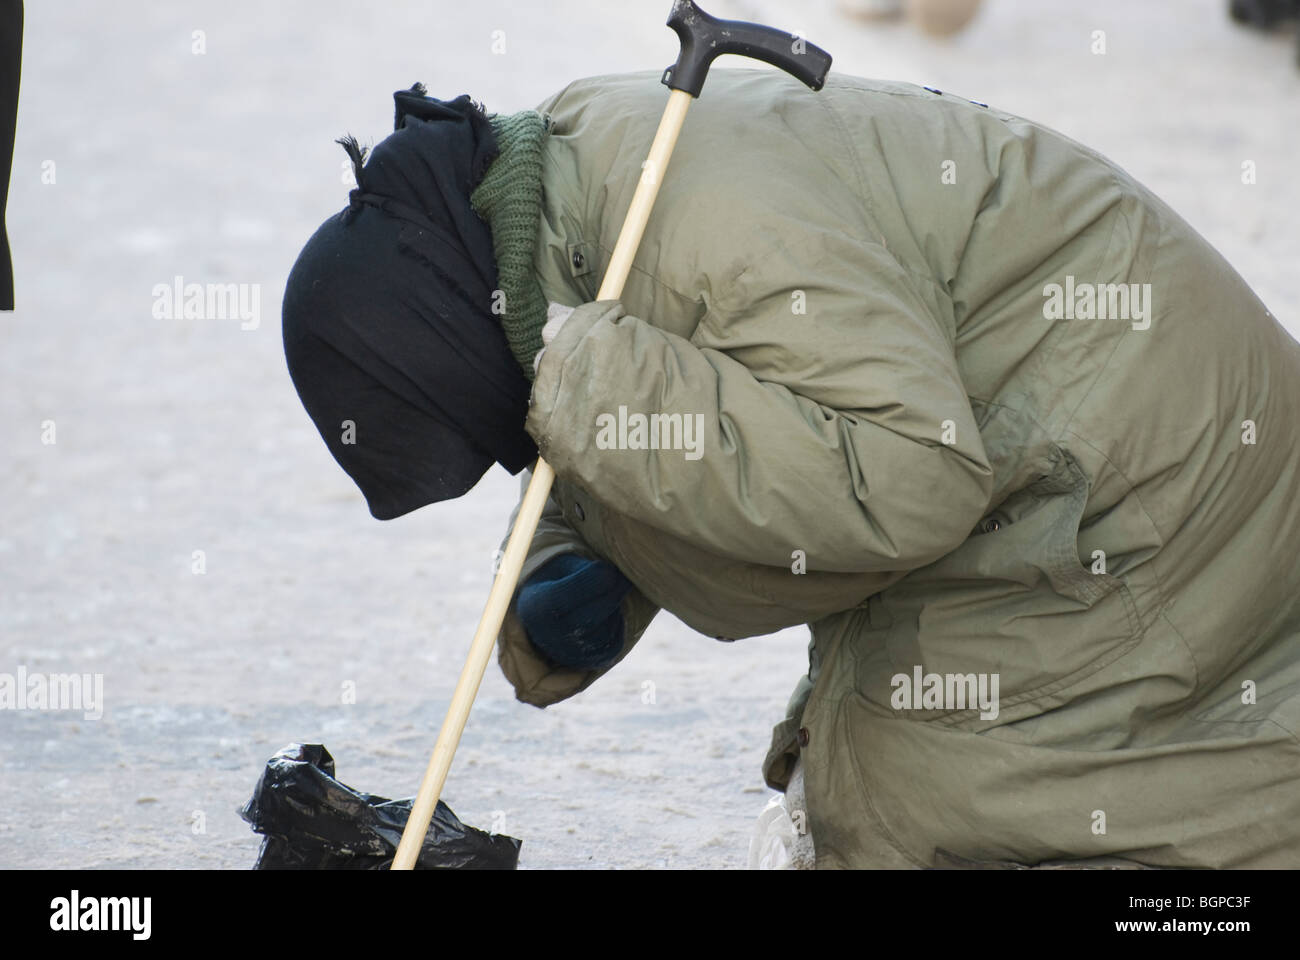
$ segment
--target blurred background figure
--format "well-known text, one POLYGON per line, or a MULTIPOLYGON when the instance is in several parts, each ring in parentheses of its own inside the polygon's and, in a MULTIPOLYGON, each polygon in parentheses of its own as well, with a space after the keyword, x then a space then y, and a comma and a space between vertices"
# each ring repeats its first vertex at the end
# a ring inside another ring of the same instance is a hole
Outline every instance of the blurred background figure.
POLYGON ((961 30, 969 23, 978 10, 981 0, 839 0, 840 9, 849 16, 864 20, 884 20, 904 17, 927 34, 938 36, 948 36, 961 30))
POLYGON ((0 0, 0 311, 12 310, 14 305, 13 278, 8 239, 4 221, 10 177, 18 98, 22 40, 23 8, 21 0, 0 0))
MULTIPOLYGON (((1300 0, 1229 0, 1229 11, 1232 18, 1239 23, 1263 30, 1273 30, 1292 20, 1300 17, 1300 0)), ((1300 66, 1300 27, 1295 30, 1297 36, 1296 57, 1300 66)))

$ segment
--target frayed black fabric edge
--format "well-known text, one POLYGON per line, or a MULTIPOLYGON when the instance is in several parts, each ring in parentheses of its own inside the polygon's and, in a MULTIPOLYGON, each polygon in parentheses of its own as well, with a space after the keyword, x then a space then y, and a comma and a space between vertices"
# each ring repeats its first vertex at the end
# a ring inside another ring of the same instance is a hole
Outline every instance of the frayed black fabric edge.
POLYGON ((369 148, 361 146, 354 135, 348 134, 333 141, 342 146, 352 163, 354 179, 357 185, 349 194, 349 206, 343 213, 343 220, 345 224, 350 223, 355 216, 359 207, 358 197, 365 192, 364 175, 364 164, 369 152, 369 148))
POLYGON ((499 147, 495 131, 490 121, 485 105, 466 94, 462 94, 450 100, 444 101, 429 97, 426 86, 417 80, 409 89, 395 92, 394 130, 400 130, 409 116, 426 122, 440 119, 451 119, 445 115, 449 112, 465 118, 470 124, 475 141, 483 146, 477 161, 470 172, 472 184, 476 187, 486 174, 489 167, 499 154, 499 147))
MULTIPOLYGON (((448 118, 445 113, 457 114, 469 121, 475 140, 483 146, 470 172, 472 186, 476 188, 486 175, 492 163, 498 158, 500 150, 495 130, 483 103, 463 94, 450 101, 441 101, 428 97, 426 85, 417 81, 407 90, 394 92, 395 107, 394 130, 401 130, 409 116, 425 122, 448 118), (428 108, 422 113, 414 109, 422 99, 428 102, 428 108)), ((344 223, 350 223, 360 207, 358 197, 367 192, 363 168, 371 148, 361 146, 355 135, 347 134, 335 140, 346 152, 352 164, 354 179, 357 185, 349 194, 349 207, 344 212, 344 223)))
POLYGON ((472 181, 476 187, 486 175, 488 168, 499 155, 499 146, 495 130, 490 122, 485 106, 481 102, 470 99, 471 108, 470 121, 475 128, 476 136, 485 142, 486 146, 475 169, 471 171, 472 181))
POLYGON ((407 111, 403 110, 402 99, 402 94, 408 94, 423 98, 428 96, 426 86, 421 82, 417 81, 406 91, 399 91, 394 94, 395 106, 394 131, 401 129, 402 123, 407 111))
POLYGON ((354 178, 358 188, 364 190, 364 180, 363 165, 369 153, 369 148, 361 146, 354 135, 348 134, 333 141, 342 146, 352 162, 354 178))

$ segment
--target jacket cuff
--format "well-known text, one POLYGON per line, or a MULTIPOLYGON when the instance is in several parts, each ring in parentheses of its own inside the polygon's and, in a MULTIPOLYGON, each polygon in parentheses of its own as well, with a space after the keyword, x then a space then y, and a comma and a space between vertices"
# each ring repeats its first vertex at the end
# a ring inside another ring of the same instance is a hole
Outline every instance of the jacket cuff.
POLYGON ((563 379, 565 364, 580 342, 595 325, 603 320, 615 321, 627 314, 620 301, 616 300, 588 302, 577 307, 542 354, 534 381, 525 428, 537 443, 541 455, 545 458, 549 440, 549 426, 563 379))
POLYGON ((584 690, 628 655, 659 609, 634 588, 623 600, 620 609, 624 626, 622 646, 616 659, 603 669, 586 671, 552 667, 535 651, 514 609, 514 598, 508 608, 498 640, 498 662, 505 676, 514 688, 518 700, 542 708, 571 697, 584 690))

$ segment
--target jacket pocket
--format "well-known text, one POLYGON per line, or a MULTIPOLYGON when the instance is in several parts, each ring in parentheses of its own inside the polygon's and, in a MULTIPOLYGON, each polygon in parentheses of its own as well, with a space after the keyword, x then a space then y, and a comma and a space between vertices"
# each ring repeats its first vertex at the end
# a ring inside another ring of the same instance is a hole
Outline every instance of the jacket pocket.
MULTIPOLYGON (((1120 578, 1085 565, 1078 553, 1078 533, 1090 491, 1087 477, 1070 452, 1053 444, 1043 457, 1035 478, 1007 498, 978 525, 962 546, 935 563, 912 573, 880 596, 889 621, 886 643, 892 676, 923 674, 977 678, 998 691, 996 716, 955 702, 904 710, 909 719, 937 721, 962 729, 979 730, 1009 723, 1069 702, 1068 689, 1130 651, 1141 639, 1142 627, 1130 591, 1120 578)), ((889 703, 888 691, 862 688, 861 692, 876 703, 889 703)), ((885 679, 878 666, 873 675, 860 676, 860 682, 877 686, 885 679)))

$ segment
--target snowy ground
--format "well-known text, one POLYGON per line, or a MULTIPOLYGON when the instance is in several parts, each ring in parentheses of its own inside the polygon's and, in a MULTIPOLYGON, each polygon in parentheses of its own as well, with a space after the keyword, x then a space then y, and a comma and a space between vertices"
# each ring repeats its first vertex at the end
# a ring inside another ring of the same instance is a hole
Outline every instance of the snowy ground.
MULTIPOLYGON (((296 252, 318 223, 345 203, 339 133, 377 141, 391 129, 392 91, 422 79, 438 97, 470 92, 500 112, 531 106, 578 75, 667 66, 677 51, 664 0, 451 3, 318 0, 103 4, 87 0, 30 2, 10 215, 19 309, 0 324, 0 671, 102 673, 106 706, 101 720, 66 712, 0 710, 0 866, 248 868, 259 842, 236 815, 269 755, 294 738, 326 743, 345 783, 395 797, 415 792, 489 585, 490 565, 517 483, 497 470, 468 497, 380 525, 328 454, 298 402, 283 366, 278 297, 296 252), (179 275, 188 282, 260 284, 260 321, 155 319, 152 288, 179 275), (193 30, 205 30, 206 53, 193 54, 193 30), (206 573, 192 573, 193 551, 204 550, 206 573)), ((867 27, 841 19, 830 1, 711 0, 709 11, 799 30, 834 53, 838 71, 928 83, 1047 123, 1109 155, 1171 203, 1228 257, 1293 333, 1300 329, 1300 176, 1300 86, 1290 36, 1264 37, 1229 24, 1223 0, 987 0, 979 19, 953 41, 932 41, 902 26, 867 27), (1106 31, 1106 55, 1089 53, 1094 30, 1106 31), (1256 163, 1258 184, 1241 184, 1242 162, 1256 163)), ((662 615, 630 659, 585 694, 545 712, 518 703, 494 664, 486 677, 444 796, 466 822, 523 838, 523 867, 743 867, 750 828, 767 795, 758 770, 772 727, 805 663, 806 630, 723 646, 662 615), (643 681, 655 684, 655 703, 642 702, 643 681)))

